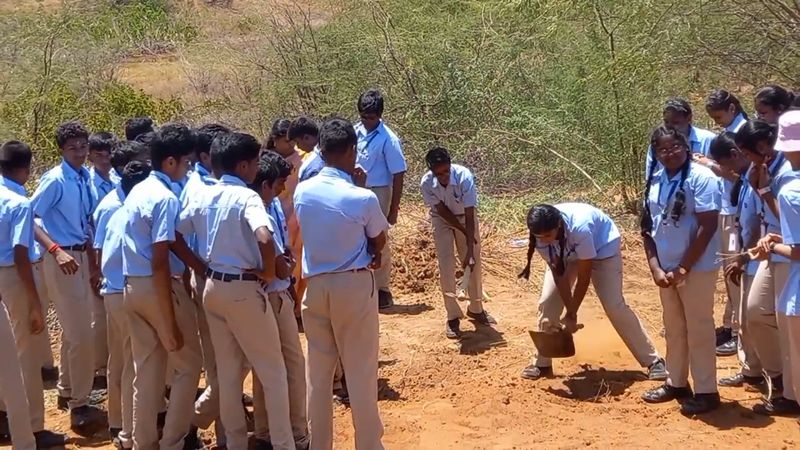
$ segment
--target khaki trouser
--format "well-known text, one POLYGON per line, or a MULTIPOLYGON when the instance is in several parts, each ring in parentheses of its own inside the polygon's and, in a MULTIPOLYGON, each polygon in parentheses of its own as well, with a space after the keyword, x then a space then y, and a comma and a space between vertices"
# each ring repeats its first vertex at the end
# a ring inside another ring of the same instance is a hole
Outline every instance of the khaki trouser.
POLYGON ((193 418, 194 404, 202 363, 195 308, 181 280, 172 279, 173 303, 177 325, 183 336, 184 346, 178 352, 167 352, 163 343, 171 333, 171 324, 167 323, 157 302, 156 290, 153 277, 128 277, 124 296, 124 304, 129 314, 131 345, 135 370, 134 387, 133 434, 134 448, 144 450, 156 449, 167 450, 183 449, 183 440, 190 428, 193 418), (162 406, 166 369, 168 359, 174 371, 163 435, 159 444, 156 422, 158 413, 162 406))
MULTIPOLYGON (((620 337, 642 367, 648 367, 659 359, 659 355, 638 317, 625 301, 622 289, 623 277, 621 256, 618 254, 609 258, 592 261, 591 281, 595 291, 607 316, 620 337)), ((545 319, 550 323, 559 323, 564 306, 563 301, 559 293, 551 270, 548 268, 545 273, 541 296, 539 301, 538 310, 539 329, 543 331, 543 323, 545 319)), ((565 273, 570 285, 574 286, 577 279, 577 262, 568 262, 565 273)), ((533 363, 538 367, 549 367, 552 363, 552 359, 536 355, 533 363)))
POLYGON ((755 276, 742 274, 740 294, 741 294, 740 305, 740 328, 738 337, 737 354, 742 370, 743 375, 751 377, 758 377, 762 376, 762 367, 755 348, 749 327, 747 312, 747 299, 755 276))
POLYGON ((120 293, 104 295, 105 309, 107 316, 107 327, 109 356, 107 364, 108 392, 108 419, 109 427, 120 429, 119 438, 124 448, 131 448, 133 444, 132 438, 133 424, 134 365, 131 347, 131 338, 129 316, 124 304, 124 295, 120 293))
MULTIPOLYGON (((38 353, 37 342, 41 336, 32 334, 30 330, 28 294, 14 266, 0 268, 0 294, 7 310, 16 344, 16 353, 22 372, 29 411, 31 428, 35 433, 44 429, 44 401, 40 354, 38 353)), ((5 410, 5 404, 0 400, 0 410, 5 410)), ((3 395, 9 395, 5 391, 3 395)))
MULTIPOLYGON (((375 282, 378 289, 384 291, 391 291, 392 253, 388 239, 383 249, 381 255, 381 267, 374 271, 375 277, 375 282)), ((383 214, 388 217, 391 205, 393 188, 389 185, 384 187, 374 187, 370 188, 377 196, 383 214)), ((390 236, 387 231, 387 238, 390 236)))
POLYGON ((355 449, 360 450, 380 450, 384 448, 381 442, 383 428, 377 404, 377 383, 379 340, 379 329, 377 291, 372 272, 367 270, 317 275, 308 279, 308 288, 302 309, 303 322, 308 343, 308 402, 309 428, 311 435, 310 450, 330 450, 333 446, 333 406, 331 400, 333 378, 336 364, 340 357, 347 377, 355 435, 355 449))
MULTIPOLYGON (((467 250, 466 237, 462 232, 454 228, 437 214, 431 213, 431 220, 433 227, 434 238, 440 274, 440 284, 443 296, 448 321, 463 318, 463 313, 457 300, 458 296, 456 284, 456 270, 460 269, 467 250)), ((483 311, 482 299, 481 252, 479 224, 476 217, 475 222, 475 237, 478 241, 474 246, 474 256, 475 264, 472 270, 469 282, 467 294, 469 298, 469 311, 476 313, 483 311)), ((457 216, 461 224, 465 226, 465 216, 457 216)))
POLYGON ((5 296, 3 291, 3 300, 0 304, 0 355, 4 355, 3 362, 0 366, 0 393, 5 400, 10 432, 13 437, 12 450, 33 450, 37 449, 31 426, 28 403, 20 364, 17 354, 17 348, 5 304, 5 296))
MULTIPOLYGON (((276 318, 279 333, 282 352, 287 374, 289 398, 290 418, 295 444, 302 448, 308 443, 308 424, 306 398, 306 385, 305 360, 299 337, 297 322, 294 315, 294 302, 288 290, 269 294, 268 298, 276 318)), ((264 399, 264 391, 258 377, 254 375, 253 384, 255 435, 258 439, 269 440, 268 416, 264 399)))
MULTIPOLYGON (((55 364, 51 346, 50 333, 49 327, 45 326, 44 330, 35 339, 36 352, 41 362, 43 368, 53 368, 55 364)), ((42 258, 39 261, 32 263, 37 290, 39 294, 42 308, 43 315, 46 317, 48 313, 50 302, 46 287, 42 258)))
POLYGON ((690 272, 682 286, 665 288, 660 288, 660 295, 663 311, 663 319, 666 335, 666 365, 668 373, 667 384, 674 387, 687 387, 690 370, 693 380, 695 393, 701 394, 717 392, 716 381, 716 352, 713 310, 717 270, 704 272, 690 272))
MULTIPOLYGON (((740 312, 740 287, 735 284, 726 278, 724 281, 726 287, 727 297, 723 317, 723 327, 732 329, 734 336, 738 334, 741 327, 740 312)), ((719 215, 719 234, 721 241, 720 250, 725 253, 737 253, 741 251, 738 228, 737 228, 735 215, 719 215)))
POLYGON ((107 314, 105 308, 105 303, 103 297, 97 295, 96 296, 90 284, 88 288, 88 292, 92 302, 92 329, 94 334, 95 356, 95 369, 98 374, 102 373, 107 364, 109 356, 108 343, 108 333, 107 314))
POLYGON ((193 272, 191 280, 193 291, 193 301, 196 309, 203 360, 203 366, 205 373, 206 388, 203 393, 195 402, 195 410, 194 425, 202 429, 208 429, 212 423, 216 423, 215 430, 218 443, 224 442, 224 431, 220 417, 219 388, 215 353, 210 333, 208 322, 202 300, 206 282, 204 277, 197 277, 193 272))
POLYGON ((91 316, 92 307, 91 298, 92 294, 89 290, 89 262, 86 253, 66 250, 80 266, 78 272, 69 276, 62 272, 54 257, 47 255, 44 259, 44 273, 48 292, 54 304, 62 329, 62 339, 59 381, 58 385, 59 395, 69 398, 69 408, 74 408, 87 405, 92 388, 95 370, 95 344, 91 316))
POLYGON ((792 348, 796 349, 799 345, 791 340, 797 336, 792 328, 791 317, 785 314, 778 312, 777 317, 782 365, 783 396, 788 399, 797 401, 795 386, 796 387, 799 381, 795 381, 793 367, 798 364, 797 360, 800 359, 800 353, 794 353, 792 348))
POLYGON ((782 322, 786 324, 787 332, 787 338, 790 358, 790 377, 786 378, 786 372, 784 372, 784 396, 795 400, 800 398, 800 316, 788 316, 782 315, 782 322), (790 392, 795 395, 792 396, 790 392))
POLYGON ((781 375, 783 371, 777 320, 775 310, 777 295, 788 277, 789 263, 776 263, 769 261, 762 261, 759 266, 754 278, 747 300, 747 310, 748 332, 762 366, 768 376, 773 377, 781 375))
POLYGON ((225 425, 228 450, 246 450, 248 445, 246 420, 241 402, 244 366, 249 362, 257 375, 264 383, 264 393, 272 444, 275 449, 294 449, 294 440, 291 427, 287 372, 281 350, 280 334, 275 315, 267 306, 266 299, 259 293, 260 285, 258 281, 239 281, 225 282, 208 278, 204 295, 204 304, 216 356, 220 394, 220 409, 222 420, 225 425))

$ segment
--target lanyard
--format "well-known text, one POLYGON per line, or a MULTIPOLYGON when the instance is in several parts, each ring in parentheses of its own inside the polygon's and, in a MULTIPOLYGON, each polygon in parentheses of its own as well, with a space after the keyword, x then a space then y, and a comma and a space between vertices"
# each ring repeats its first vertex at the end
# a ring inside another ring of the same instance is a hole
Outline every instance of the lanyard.
POLYGON ((270 207, 272 216, 276 219, 277 225, 277 231, 281 240, 282 244, 285 248, 288 244, 285 237, 283 225, 285 221, 282 212, 279 212, 274 201, 270 205, 270 207))
POLYGON ((367 139, 365 144, 363 148, 361 149, 365 152, 368 152, 371 142, 380 134, 378 129, 376 127, 376 129, 372 131, 369 135, 366 136, 367 139))
MULTIPOLYGON (((669 207, 671 200, 675 193, 680 182, 681 181, 668 181, 671 185, 668 195, 664 203, 661 215, 662 221, 665 221, 669 213, 670 208, 669 207)), ((659 204, 661 204, 661 196, 663 189, 663 184, 659 182, 659 204)))

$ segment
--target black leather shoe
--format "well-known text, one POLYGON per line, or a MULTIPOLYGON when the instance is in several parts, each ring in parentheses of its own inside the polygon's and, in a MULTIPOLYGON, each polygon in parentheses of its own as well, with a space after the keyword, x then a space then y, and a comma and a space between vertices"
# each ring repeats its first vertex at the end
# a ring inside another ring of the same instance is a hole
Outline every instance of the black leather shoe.
POLYGON ((692 398, 692 390, 688 387, 678 388, 665 384, 660 387, 646 392, 642 396, 643 400, 648 403, 663 403, 675 400, 692 398))
POLYGON ((553 372, 552 367, 539 367, 534 365, 530 365, 523 369, 521 376, 522 378, 530 380, 536 380, 544 377, 548 378, 553 377, 553 372))
POLYGON ((112 440, 113 440, 118 437, 119 434, 122 430, 119 428, 109 428, 109 435, 112 440))
POLYGON ((10 436, 10 431, 7 414, 5 411, 0 411, 0 436, 10 436))
POLYGON ((688 416, 692 416, 706 413, 717 409, 720 405, 720 397, 718 393, 706 393, 704 394, 696 394, 693 398, 689 399, 681 405, 681 413, 688 416))
POLYGON ((764 385, 764 378, 760 377, 745 376, 740 372, 732 376, 720 378, 718 382, 718 385, 726 387, 742 387, 746 385, 754 387, 759 387, 764 385))
POLYGON ((457 339, 461 336, 460 325, 460 320, 458 319, 447 320, 445 334, 448 339, 457 339))
POLYGON ((64 434, 56 433, 46 430, 33 433, 35 440, 37 449, 62 448, 68 443, 68 437, 64 434))
POLYGON ((716 346, 719 346, 731 340, 733 336, 731 328, 720 327, 716 329, 716 346))
POLYGON ((65 397, 60 395, 57 398, 57 409, 63 411, 68 411, 69 409, 68 403, 70 399, 69 397, 65 397))
POLYGON ((479 313, 474 313, 468 310, 466 314, 470 319, 474 320, 484 326, 489 326, 497 324, 496 320, 484 310, 479 313))
POLYGON ((666 368, 664 358, 660 358, 648 367, 648 379, 656 381, 663 381, 667 379, 668 375, 666 368))
POLYGON ((254 442, 253 450, 273 450, 273 447, 270 441, 262 439, 255 439, 254 442))
POLYGON ((716 355, 723 357, 736 355, 738 350, 738 337, 734 336, 728 341, 716 347, 716 355))
POLYGON ((77 432, 82 433, 101 424, 102 423, 104 414, 102 410, 96 407, 87 405, 71 409, 70 413, 71 417, 71 428, 77 432))
POLYGON ((57 383, 59 378, 59 371, 58 367, 52 367, 48 368, 44 366, 41 370, 41 374, 43 382, 47 384, 57 383))
POLYGON ((338 403, 345 406, 349 406, 350 404, 349 394, 346 389, 335 389, 333 393, 333 398, 334 402, 338 403))
POLYGON ((394 305, 393 298, 391 292, 384 290, 378 290, 378 305, 381 310, 385 309, 390 308, 394 305))
POLYGON ((795 401, 787 399, 784 397, 773 398, 771 401, 764 401, 763 403, 754 405, 753 410, 756 413, 760 415, 771 416, 784 416, 793 417, 800 416, 800 405, 795 401))

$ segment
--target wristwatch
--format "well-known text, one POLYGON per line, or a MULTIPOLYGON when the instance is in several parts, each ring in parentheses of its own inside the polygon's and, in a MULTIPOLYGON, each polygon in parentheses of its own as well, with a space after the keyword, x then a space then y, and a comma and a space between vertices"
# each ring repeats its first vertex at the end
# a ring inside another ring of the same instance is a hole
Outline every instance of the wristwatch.
POLYGON ((757 190, 758 194, 762 196, 766 194, 771 192, 771 187, 769 186, 765 186, 767 187, 760 188, 757 190))
POLYGON ((678 273, 683 276, 686 276, 689 272, 689 270, 683 266, 681 265, 679 265, 677 269, 678 273))
POLYGON ((776 242, 770 242, 769 247, 769 249, 770 253, 774 253, 774 250, 777 244, 776 242))

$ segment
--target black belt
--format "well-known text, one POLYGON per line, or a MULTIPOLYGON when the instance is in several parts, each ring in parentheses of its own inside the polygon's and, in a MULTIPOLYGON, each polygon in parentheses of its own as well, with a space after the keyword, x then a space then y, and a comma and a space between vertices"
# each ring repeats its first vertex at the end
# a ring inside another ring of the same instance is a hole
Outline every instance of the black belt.
POLYGON ((211 278, 217 280, 225 282, 240 281, 258 281, 259 277, 256 275, 251 273, 233 274, 228 274, 215 271, 211 269, 207 269, 205 274, 207 278, 211 278))
POLYGON ((61 249, 66 250, 81 252, 85 252, 87 248, 86 244, 79 244, 81 245, 65 246, 60 246, 61 249))

